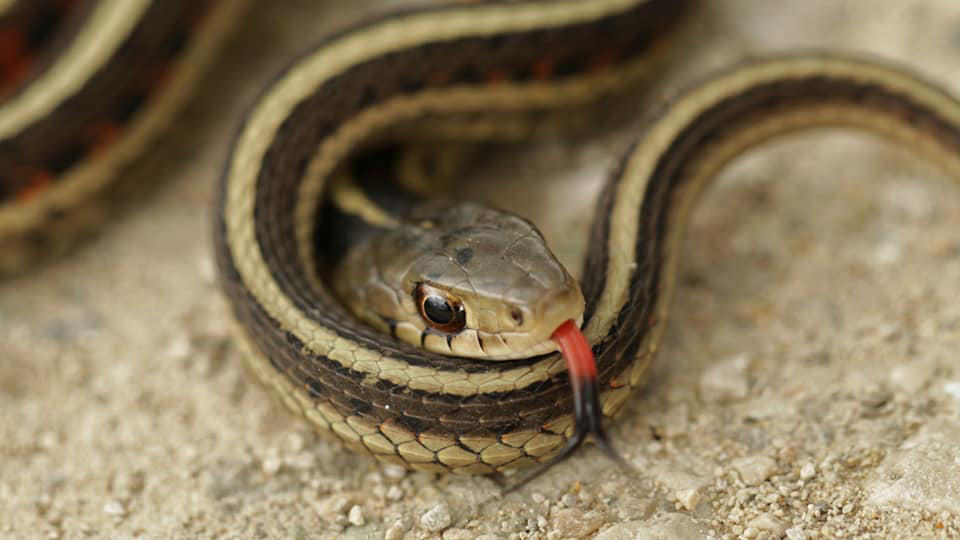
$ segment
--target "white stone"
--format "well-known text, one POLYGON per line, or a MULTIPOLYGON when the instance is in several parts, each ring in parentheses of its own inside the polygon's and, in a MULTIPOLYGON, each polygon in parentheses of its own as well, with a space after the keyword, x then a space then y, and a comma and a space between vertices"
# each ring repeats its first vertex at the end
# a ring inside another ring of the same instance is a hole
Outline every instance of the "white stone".
POLYGON ((126 514, 126 509, 120 502, 116 501, 109 501, 104 504, 103 509, 104 513, 114 516, 122 516, 126 514))
POLYGON ((402 479, 406 476, 408 472, 406 468, 396 464, 383 464, 381 468, 384 475, 394 480, 398 480, 402 479))
POLYGON ((960 401, 960 381, 946 381, 942 387, 944 392, 952 398, 956 400, 960 401))
POLYGON ((801 479, 805 480, 809 480, 813 478, 816 474, 816 468, 815 464, 811 463, 805 463, 801 468, 799 474, 801 479))
POLYGON ((384 540, 400 540, 403 536, 407 530, 402 521, 399 520, 395 522, 385 531, 384 540))
POLYGON ((452 518, 449 507, 446 503, 440 502, 422 515, 420 519, 420 523, 423 528, 431 532, 438 532, 448 527, 452 524, 452 518))
POLYGON ((732 466, 737 472, 744 483, 749 486, 756 486, 760 484, 770 477, 776 470, 776 463, 772 458, 765 456, 759 455, 739 458, 733 461, 732 466))
POLYGON ((193 348, 189 339, 185 334, 177 334, 169 343, 166 350, 166 354, 169 359, 176 361, 187 359, 192 352, 193 348))
POLYGON ((769 513, 764 513, 750 521, 747 526, 758 531, 765 531, 774 533, 777 537, 783 533, 784 527, 782 523, 769 513))
POLYGON ((702 492, 698 489, 687 489, 676 492, 676 500, 687 510, 693 510, 699 503, 702 498, 702 492))
POLYGON ((907 394, 913 394, 919 391, 925 387, 933 377, 938 365, 936 361, 923 361, 917 360, 909 363, 895 366, 890 370, 889 381, 892 387, 907 394))
POLYGON ((385 495, 387 499, 393 501, 397 501, 403 498, 404 494, 403 490, 398 486, 392 484, 387 490, 385 495))
POLYGON ((960 423, 950 419, 938 419, 926 424, 914 435, 902 443, 898 449, 888 454, 881 464, 872 471, 865 485, 866 503, 879 507, 893 507, 934 512, 960 513, 960 433, 960 423))
POLYGON ((673 498, 688 510, 694 509, 700 501, 704 490, 710 483, 710 478, 684 470, 674 464, 650 469, 652 477, 672 494, 673 498))
POLYGON ((807 535, 803 530, 798 527, 792 527, 785 530, 786 537, 790 540, 807 540, 807 535))
POLYGON ((362 509, 359 505, 354 505, 350 510, 348 514, 348 520, 352 525, 359 526, 363 526, 366 522, 363 514, 362 509))

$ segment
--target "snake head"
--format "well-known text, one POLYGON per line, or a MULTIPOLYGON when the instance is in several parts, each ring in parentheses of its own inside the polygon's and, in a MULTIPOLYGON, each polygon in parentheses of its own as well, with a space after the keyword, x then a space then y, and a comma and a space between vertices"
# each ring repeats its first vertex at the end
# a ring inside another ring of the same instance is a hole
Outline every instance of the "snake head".
POLYGON ((578 285, 553 254, 535 226, 520 217, 474 203, 445 203, 437 200, 414 208, 399 226, 379 233, 350 252, 337 270, 334 285, 337 295, 360 319, 391 332, 398 339, 436 353, 494 360, 523 358, 551 352, 557 348, 550 335, 565 321, 582 319, 584 300, 578 285))

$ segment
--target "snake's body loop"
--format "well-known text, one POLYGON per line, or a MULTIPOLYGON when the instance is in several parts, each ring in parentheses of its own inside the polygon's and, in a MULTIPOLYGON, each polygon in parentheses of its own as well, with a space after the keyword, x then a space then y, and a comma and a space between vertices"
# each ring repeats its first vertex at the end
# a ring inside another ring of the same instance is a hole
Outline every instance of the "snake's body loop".
MULTIPOLYGON (((387 133, 422 122, 515 115, 526 120, 604 99, 634 85, 643 71, 644 50, 656 42, 656 31, 675 15, 676 2, 603 1, 462 5, 386 19, 342 34, 300 60, 264 96, 242 130, 223 181, 216 235, 220 268, 254 370, 296 411, 321 428, 335 432, 348 446, 371 453, 379 459, 423 470, 487 473, 545 460, 560 449, 572 431, 571 391, 562 360, 555 353, 501 363, 445 357, 414 349, 356 322, 313 277, 316 261, 313 238, 336 231, 316 230, 318 203, 330 178, 346 160, 387 133)), ((662 334, 685 224, 696 197, 730 158, 774 135, 811 126, 832 125, 866 128, 916 148, 954 172, 960 173, 960 108, 954 99, 904 71, 874 62, 810 53, 749 64, 697 86, 669 105, 639 136, 600 196, 583 276, 584 332, 595 347, 603 413, 611 416, 641 380, 662 334)), ((499 135, 495 125, 477 121, 491 138, 499 135)))

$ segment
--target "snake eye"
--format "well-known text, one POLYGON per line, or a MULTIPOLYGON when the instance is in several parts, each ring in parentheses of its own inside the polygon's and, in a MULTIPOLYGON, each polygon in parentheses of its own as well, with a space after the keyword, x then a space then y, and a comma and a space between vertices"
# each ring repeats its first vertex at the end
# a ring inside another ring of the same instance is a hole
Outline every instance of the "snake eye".
POLYGON ((414 293, 415 301, 421 316, 430 327, 441 332, 451 334, 461 331, 466 323, 465 309, 460 301, 451 295, 429 285, 421 283, 416 286, 414 293))

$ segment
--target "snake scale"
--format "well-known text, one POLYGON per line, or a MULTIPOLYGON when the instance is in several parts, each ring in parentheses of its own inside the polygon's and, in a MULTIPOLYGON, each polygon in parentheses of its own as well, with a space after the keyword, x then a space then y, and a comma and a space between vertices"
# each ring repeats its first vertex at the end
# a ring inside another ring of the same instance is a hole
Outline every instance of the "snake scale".
MULTIPOLYGON (((417 139, 517 140, 576 113, 627 100, 649 74, 652 58, 689 2, 658 0, 467 1, 398 12, 340 31, 284 69, 254 104, 237 134, 215 204, 215 249, 221 282, 237 324, 236 337, 252 370, 292 410, 353 448, 386 461, 425 471, 485 474, 545 461, 558 453, 573 432, 571 385, 563 360, 555 351, 497 361, 428 352, 358 321, 337 299, 317 268, 325 264, 317 241, 338 232, 321 226, 324 196, 338 172, 355 157, 386 142, 417 139)), ((698 196, 730 159, 779 134, 817 126, 854 127, 885 136, 918 152, 960 179, 960 104, 948 94, 904 68, 876 60, 825 53, 804 53, 745 63, 690 88, 658 110, 641 130, 599 196, 584 265, 582 329, 594 349, 602 415, 613 415, 642 380, 663 332, 685 226, 698 196)), ((111 214, 111 182, 171 118, 239 14, 241 1, 55 0, 47 2, 11 2, 0 15, 0 269, 19 271, 111 214)))

